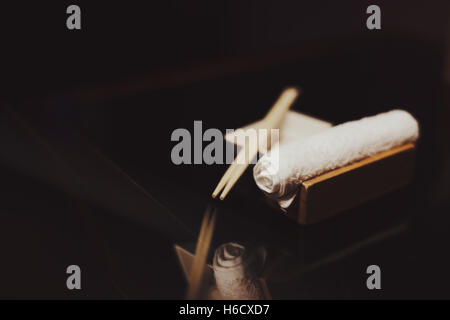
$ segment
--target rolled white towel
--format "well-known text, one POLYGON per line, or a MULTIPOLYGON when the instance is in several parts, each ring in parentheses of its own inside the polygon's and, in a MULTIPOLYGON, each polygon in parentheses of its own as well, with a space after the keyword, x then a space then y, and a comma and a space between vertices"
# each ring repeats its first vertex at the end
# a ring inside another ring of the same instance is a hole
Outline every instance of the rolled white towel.
POLYGON ((388 112, 354 121, 347 122, 336 126, 298 141, 292 141, 275 147, 267 154, 262 157, 254 167, 254 179, 259 188, 272 198, 278 201, 281 208, 285 209, 291 204, 295 197, 299 186, 303 181, 326 172, 373 155, 407 143, 417 141, 419 134, 419 125, 415 118, 409 113, 403 110, 393 110, 388 112))
POLYGON ((223 298, 227 299, 248 300, 263 299, 263 292, 258 277, 258 271, 262 266, 257 264, 262 264, 264 259, 258 256, 257 252, 250 253, 245 247, 237 243, 230 242, 222 245, 216 249, 213 261, 214 276, 216 281, 216 286, 223 298))

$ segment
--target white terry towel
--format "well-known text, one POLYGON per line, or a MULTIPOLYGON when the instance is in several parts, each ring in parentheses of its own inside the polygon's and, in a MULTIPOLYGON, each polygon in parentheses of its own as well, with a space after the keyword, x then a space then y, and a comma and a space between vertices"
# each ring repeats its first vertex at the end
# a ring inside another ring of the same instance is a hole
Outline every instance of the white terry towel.
POLYGON ((416 141, 419 135, 419 128, 418 123, 412 115, 403 110, 393 110, 388 112, 354 121, 347 122, 336 126, 298 141, 292 141, 272 148, 270 152, 262 157, 254 167, 253 173, 256 184, 270 197, 278 201, 281 208, 286 209, 295 198, 299 185, 304 181, 320 174, 343 166, 353 162, 410 142, 416 141))

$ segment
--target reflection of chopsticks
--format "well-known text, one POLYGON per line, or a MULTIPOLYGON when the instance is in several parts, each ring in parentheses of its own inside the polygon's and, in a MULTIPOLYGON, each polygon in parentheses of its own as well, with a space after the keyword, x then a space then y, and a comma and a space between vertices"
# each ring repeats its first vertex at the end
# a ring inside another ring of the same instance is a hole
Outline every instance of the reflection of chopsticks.
POLYGON ((198 299, 199 291, 201 289, 204 271, 213 233, 215 223, 216 213, 216 208, 211 215, 211 207, 208 207, 204 216, 196 246, 196 249, 190 272, 188 293, 187 294, 187 299, 198 299))
MULTIPOLYGON (((214 199, 221 191, 220 200, 223 200, 240 177, 248 166, 251 160, 257 155, 258 149, 258 143, 251 143, 251 138, 249 143, 245 143, 243 148, 240 151, 219 182, 212 195, 214 199)), ((267 114, 262 120, 258 122, 257 128, 270 130, 271 129, 278 128, 286 113, 298 96, 299 92, 297 88, 290 87, 285 89, 267 114)))

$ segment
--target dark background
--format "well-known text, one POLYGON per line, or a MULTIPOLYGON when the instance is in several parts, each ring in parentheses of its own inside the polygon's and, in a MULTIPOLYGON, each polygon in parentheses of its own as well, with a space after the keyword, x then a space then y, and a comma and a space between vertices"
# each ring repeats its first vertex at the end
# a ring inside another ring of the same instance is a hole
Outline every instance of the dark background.
MULTIPOLYGON (((177 167, 170 163, 171 133, 177 127, 192 128, 194 120, 203 120, 204 128, 236 128, 263 116, 284 86, 293 84, 301 87, 304 93, 293 109, 338 123, 398 107, 407 109, 420 121, 421 129, 415 182, 395 197, 386 198, 317 227, 304 229, 279 220, 273 225, 280 234, 296 235, 325 242, 324 250, 314 240, 309 252, 338 250, 326 245, 335 235, 368 228, 361 220, 351 218, 370 211, 380 214, 377 233, 389 228, 392 215, 409 224, 401 238, 386 240, 313 271, 303 285, 287 297, 330 298, 449 298, 448 253, 449 234, 450 159, 449 142, 450 30, 448 1, 216 1, 171 1, 156 2, 76 2, 82 10, 82 30, 68 31, 65 26, 67 2, 47 3, 43 1, 2 5, 0 19, 1 63, 1 167, 0 247, 2 254, 0 270, 0 298, 179 298, 184 296, 185 282, 173 252, 172 244, 194 240, 207 197, 226 168, 217 166, 177 167), (86 145, 93 146, 105 161, 111 161, 127 174, 128 184, 139 184, 152 200, 148 203, 122 184, 115 184, 104 164, 89 152, 86 145), (378 262, 386 273, 382 293, 368 293, 364 286, 364 265, 378 262), (83 290, 74 293, 65 288, 65 268, 70 264, 79 264, 83 271, 83 290), (371 3, 381 6, 382 29, 371 31, 366 28, 366 9, 371 3)), ((259 219, 253 194, 248 195, 243 181, 231 194, 225 210, 241 212, 241 220, 259 219)), ((262 218, 260 229, 265 231, 270 225, 262 218)))

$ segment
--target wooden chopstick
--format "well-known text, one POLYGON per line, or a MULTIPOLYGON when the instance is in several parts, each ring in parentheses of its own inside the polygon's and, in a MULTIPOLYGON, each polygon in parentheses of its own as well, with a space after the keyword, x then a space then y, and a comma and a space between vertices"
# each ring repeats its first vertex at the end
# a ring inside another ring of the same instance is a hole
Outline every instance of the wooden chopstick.
MULTIPOLYGON (((257 154, 259 145, 249 144, 245 143, 243 148, 239 151, 238 155, 222 177, 212 194, 212 198, 216 198, 221 192, 220 200, 224 200, 227 195, 243 173, 244 173, 250 162, 257 154), (248 159, 244 158, 248 153, 248 159), (247 161, 242 162, 243 158, 247 161)), ((283 90, 283 91, 277 100, 264 118, 260 122, 259 128, 262 128, 270 130, 279 127, 286 113, 299 95, 299 90, 294 87, 290 87, 283 90)))
POLYGON ((206 260, 208 255, 215 223, 216 214, 216 210, 215 208, 211 216, 211 209, 212 208, 208 207, 205 213, 202 223, 198 239, 197 241, 195 254, 191 268, 190 272, 188 293, 187 294, 187 299, 197 299, 202 285, 203 276, 206 264, 206 260))

